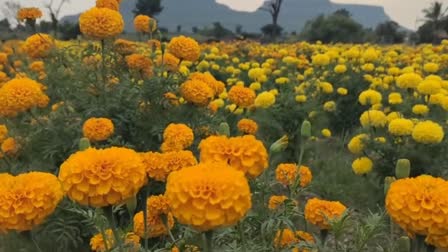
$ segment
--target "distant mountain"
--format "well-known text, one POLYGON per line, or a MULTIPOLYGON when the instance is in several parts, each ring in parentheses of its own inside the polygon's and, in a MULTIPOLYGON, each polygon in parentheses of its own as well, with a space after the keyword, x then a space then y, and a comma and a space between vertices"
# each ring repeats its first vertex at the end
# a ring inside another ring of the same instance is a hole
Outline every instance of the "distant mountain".
MULTIPOLYGON (((259 32, 261 27, 271 22, 270 14, 262 10, 258 10, 254 12, 246 12, 234 10, 225 5, 217 3, 213 0, 163 0, 162 4, 164 8, 162 12, 156 17, 159 22, 159 26, 167 28, 171 31, 175 31, 178 25, 181 25, 183 31, 191 32, 192 27, 200 27, 208 26, 215 22, 219 21, 224 26, 232 30, 238 25, 242 25, 244 31, 251 32, 259 32)), ((386 14, 383 7, 376 6, 349 4, 339 4, 333 3, 329 0, 285 0, 280 14, 279 23, 286 31, 295 31, 300 32, 307 21, 321 14, 328 14, 342 8, 346 9, 352 13, 354 19, 361 23, 366 27, 373 27, 380 23, 391 19, 386 14)), ((121 8, 121 13, 123 14, 126 24, 126 31, 133 32, 133 15, 132 10, 134 9, 136 0, 122 1, 121 8)), ((76 22, 79 15, 63 17, 63 21, 76 22)))

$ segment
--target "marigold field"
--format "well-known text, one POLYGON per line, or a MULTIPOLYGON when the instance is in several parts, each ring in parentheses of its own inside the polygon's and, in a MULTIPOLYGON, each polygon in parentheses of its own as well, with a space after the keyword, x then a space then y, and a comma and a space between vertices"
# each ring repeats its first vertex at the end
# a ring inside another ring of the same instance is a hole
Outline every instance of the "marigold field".
MULTIPOLYGON (((195 252, 200 251, 288 251, 299 252, 352 251, 403 252, 448 251, 448 139, 445 135, 448 123, 448 40, 439 45, 400 45, 295 43, 265 44, 249 41, 199 43, 191 37, 177 36, 161 42, 155 20, 146 16, 136 16, 134 29, 141 34, 138 42, 120 38, 124 24, 116 1, 97 1, 97 6, 83 13, 79 21, 83 38, 75 41, 58 41, 48 34, 33 33, 24 41, 6 41, 0 45, 0 252, 35 251, 39 252, 64 251, 130 252, 147 251, 195 252)), ((19 18, 31 26, 43 14, 32 8, 19 11, 19 18)))

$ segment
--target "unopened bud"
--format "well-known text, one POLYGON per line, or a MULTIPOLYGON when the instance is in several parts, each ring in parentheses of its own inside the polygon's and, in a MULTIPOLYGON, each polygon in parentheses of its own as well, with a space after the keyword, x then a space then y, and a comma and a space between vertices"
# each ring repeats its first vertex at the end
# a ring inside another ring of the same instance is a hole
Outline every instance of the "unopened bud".
POLYGON ((85 138, 81 138, 79 142, 79 150, 82 151, 83 151, 91 147, 89 139, 84 137, 85 138))
POLYGON ((228 124, 229 123, 221 123, 219 126, 218 130, 218 134, 221 135, 226 136, 230 136, 230 128, 228 124))
POLYGON ((395 181, 396 181, 396 178, 394 177, 386 177, 385 180, 384 188, 384 192, 386 195, 389 189, 391 184, 395 181))
POLYGON ((411 248, 411 242, 408 236, 403 236, 399 238, 397 242, 398 251, 401 252, 410 252, 411 248))
POLYGON ((410 176, 411 166, 410 161, 407 159, 399 159, 397 162, 395 171, 395 175, 397 179, 400 179, 407 178, 410 176))
POLYGON ((306 137, 307 138, 311 136, 311 124, 308 120, 304 120, 306 121, 303 121, 301 128, 301 135, 302 137, 306 137))
POLYGON ((283 151, 287 148, 289 140, 288 136, 286 135, 284 135, 270 146, 270 152, 273 153, 278 153, 283 151))

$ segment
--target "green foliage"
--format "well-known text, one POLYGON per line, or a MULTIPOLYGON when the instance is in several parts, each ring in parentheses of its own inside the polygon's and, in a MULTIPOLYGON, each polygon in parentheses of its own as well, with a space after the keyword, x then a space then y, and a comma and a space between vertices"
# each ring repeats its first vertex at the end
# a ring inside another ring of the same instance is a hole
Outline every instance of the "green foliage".
POLYGON ((152 17, 157 15, 163 10, 163 6, 161 6, 161 1, 163 0, 137 0, 135 8, 133 12, 135 16, 140 15, 146 15, 152 17))

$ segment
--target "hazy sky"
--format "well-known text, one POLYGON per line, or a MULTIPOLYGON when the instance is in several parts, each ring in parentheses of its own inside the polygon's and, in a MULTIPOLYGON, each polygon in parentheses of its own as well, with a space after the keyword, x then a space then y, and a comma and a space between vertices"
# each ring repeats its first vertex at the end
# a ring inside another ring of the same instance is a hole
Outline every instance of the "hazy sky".
MULTIPOLYGON (((341 3, 354 3, 374 5, 384 6, 386 12, 390 17, 404 26, 411 29, 415 29, 419 25, 415 23, 421 16, 421 10, 429 5, 434 0, 331 0, 332 2, 341 3)), ((263 2, 265 0, 216 0, 217 2, 226 4, 235 9, 241 10, 252 11, 256 10, 263 2)), ((96 0, 70 0, 70 4, 63 9, 64 14, 71 14, 78 13, 93 6, 95 1, 96 0)), ((41 3, 41 7, 44 3, 48 3, 51 0, 12 0, 21 2, 23 6, 34 6, 38 3, 41 3)), ((177 0, 182 4, 187 4, 188 1, 194 1, 192 0, 177 0)), ((444 5, 448 7, 448 0, 437 0, 444 3, 444 5)), ((0 0, 0 6, 1 6, 8 0, 0 0)), ((57 3, 59 0, 55 0, 57 3)))

